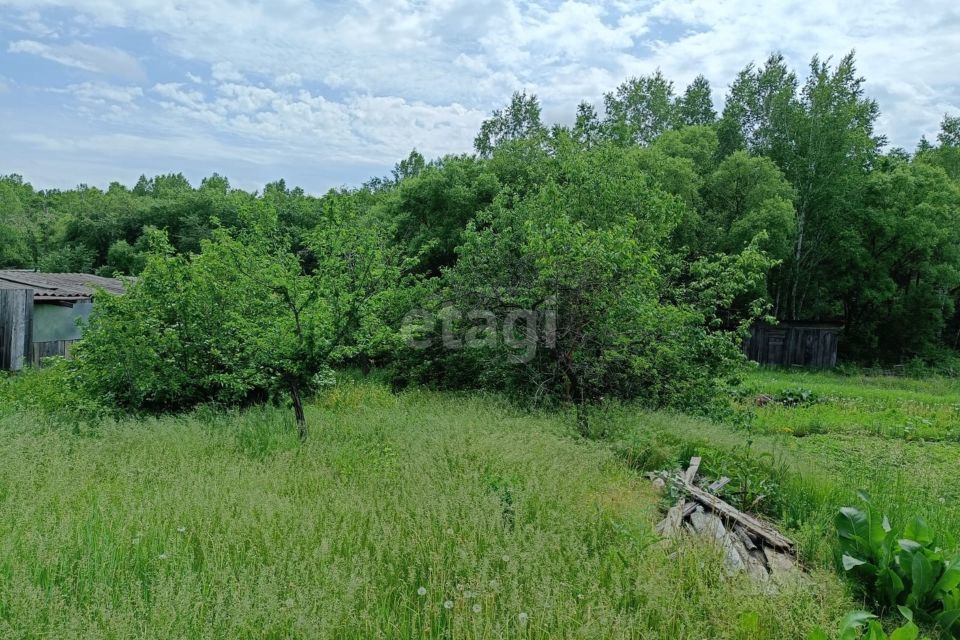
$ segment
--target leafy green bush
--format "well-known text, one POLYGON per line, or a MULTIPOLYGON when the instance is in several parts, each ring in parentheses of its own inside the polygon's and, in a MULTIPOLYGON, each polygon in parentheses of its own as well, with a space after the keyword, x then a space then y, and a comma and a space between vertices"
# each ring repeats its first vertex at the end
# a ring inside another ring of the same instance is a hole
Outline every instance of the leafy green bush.
POLYGON ((843 507, 834 519, 839 537, 839 552, 844 570, 860 579, 869 594, 884 606, 897 608, 910 618, 935 625, 953 637, 960 629, 960 556, 947 554, 935 544, 934 534, 921 518, 916 519, 901 530, 894 530, 886 516, 878 517, 870 507, 869 497, 861 492, 860 497, 868 506, 863 510, 852 507, 843 507))
POLYGON ((50 358, 43 369, 28 367, 15 374, 0 373, 0 416, 21 412, 28 412, 51 420, 74 424, 87 421, 94 421, 108 412, 108 408, 95 396, 88 393, 80 386, 68 362, 62 358, 50 358))
MULTIPOLYGON (((917 640, 920 630, 911 620, 888 635, 873 614, 861 611, 854 611, 845 616, 841 622, 837 639, 843 640, 917 640)), ((808 636, 808 640, 829 640, 829 636, 819 627, 808 636)))
POLYGON ((331 365, 392 346, 396 333, 383 322, 392 312, 394 285, 400 274, 396 251, 385 245, 385 230, 370 223, 349 199, 328 198, 323 221, 306 237, 313 266, 308 273, 277 222, 277 213, 265 207, 244 212, 246 227, 241 232, 215 231, 211 240, 202 240, 200 253, 186 257, 176 255, 162 232, 152 232, 153 249, 139 278, 122 297, 100 296, 82 341, 75 350, 75 368, 87 393, 123 409, 162 411, 183 410, 208 402, 227 406, 288 397, 293 404, 301 437, 307 435, 301 395, 331 382, 331 365))
POLYGON ((800 387, 788 389, 782 390, 774 396, 774 400, 782 405, 791 407, 806 406, 818 403, 820 400, 816 393, 812 390, 800 387))

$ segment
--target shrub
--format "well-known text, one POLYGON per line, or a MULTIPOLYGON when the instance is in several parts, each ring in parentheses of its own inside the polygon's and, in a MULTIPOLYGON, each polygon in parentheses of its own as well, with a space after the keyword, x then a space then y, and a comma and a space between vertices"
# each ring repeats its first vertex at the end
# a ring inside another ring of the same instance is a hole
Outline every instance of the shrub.
POLYGON ((201 242, 201 253, 187 257, 175 255, 164 234, 153 232, 153 249, 140 276, 123 297, 100 296, 86 332, 75 352, 78 376, 87 392, 124 409, 182 410, 206 403, 234 405, 288 396, 293 405, 301 438, 307 435, 301 395, 329 383, 332 364, 390 345, 396 334, 381 320, 390 308, 392 288, 400 273, 395 251, 385 245, 385 232, 362 217, 351 201, 330 196, 323 220, 308 236, 314 266, 307 274, 270 209, 253 209, 245 213, 247 226, 239 232, 215 231, 212 239, 201 242))
POLYGON ((48 418, 74 424, 86 421, 95 421, 107 413, 108 408, 101 403, 97 397, 87 393, 79 384, 70 367, 70 363, 62 358, 52 358, 47 360, 45 368, 26 368, 15 374, 0 373, 0 417, 7 413, 28 412, 48 418))
POLYGON ((910 618, 935 625, 952 637, 960 628, 960 556, 947 554, 935 544, 934 534, 921 519, 916 519, 901 530, 894 530, 886 516, 878 517, 870 507, 869 497, 861 492, 860 497, 866 504, 865 510, 844 506, 834 519, 839 537, 839 552, 844 570, 860 579, 868 594, 884 606, 897 608, 910 618))
MULTIPOLYGON (((874 615, 864 611, 854 611, 845 616, 840 624, 837 640, 903 640, 917 640, 919 633, 919 628, 911 621, 895 630, 888 636, 874 615)), ((818 628, 808 636, 808 640, 830 640, 823 630, 818 628)))
POLYGON ((812 390, 800 387, 788 389, 782 390, 773 397, 775 401, 785 406, 791 407, 806 406, 818 403, 820 400, 816 393, 812 390))

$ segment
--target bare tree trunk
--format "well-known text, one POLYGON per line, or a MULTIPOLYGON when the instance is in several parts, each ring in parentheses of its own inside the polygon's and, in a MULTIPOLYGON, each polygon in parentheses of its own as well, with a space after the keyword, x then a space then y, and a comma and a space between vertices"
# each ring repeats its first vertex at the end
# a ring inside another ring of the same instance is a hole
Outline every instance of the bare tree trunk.
POLYGON ((307 424, 305 418, 304 410, 298 386, 295 382, 290 385, 290 393, 296 419, 298 436, 301 443, 306 440, 308 433, 307 424))

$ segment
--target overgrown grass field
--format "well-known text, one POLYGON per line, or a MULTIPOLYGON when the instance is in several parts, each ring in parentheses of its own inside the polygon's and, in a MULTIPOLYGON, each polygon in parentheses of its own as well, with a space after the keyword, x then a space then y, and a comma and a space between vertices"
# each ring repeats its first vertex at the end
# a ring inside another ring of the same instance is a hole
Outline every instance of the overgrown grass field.
POLYGON ((922 379, 768 370, 757 370, 750 376, 738 402, 744 414, 738 422, 721 424, 683 415, 617 410, 608 417, 616 451, 634 468, 645 470, 676 464, 695 453, 704 456, 706 474, 729 475, 735 480, 726 488, 728 499, 777 519, 793 532, 807 561, 822 567, 833 563, 836 537, 832 519, 841 505, 859 505, 857 491, 867 491, 875 508, 899 526, 921 516, 937 533, 939 543, 952 550, 960 546, 960 443, 955 436, 960 426, 960 381, 943 378, 922 379))
POLYGON ((832 628, 845 611, 865 605, 834 567, 833 513, 865 489, 896 524, 923 515, 947 546, 956 546, 960 523, 956 474, 960 451, 949 416, 960 401, 957 382, 757 371, 738 401, 748 417, 728 424, 622 406, 608 408, 591 418, 600 438, 582 439, 568 413, 526 413, 494 397, 412 392, 395 395, 374 383, 342 383, 307 406, 313 434, 305 445, 298 445, 288 409, 265 408, 225 414, 202 410, 180 418, 106 420, 82 424, 19 408, 0 408, 0 638, 273 638, 374 637, 499 638, 804 638, 815 625, 832 628), (733 476, 725 497, 777 520, 796 541, 811 578, 773 590, 725 575, 717 554, 699 544, 660 545, 653 530, 662 505, 640 472, 677 466, 692 454, 704 455, 704 474, 733 476), (925 429, 897 429, 903 418, 923 424, 925 429), (785 399, 756 404, 757 396, 785 399), (816 430, 795 428, 818 420, 816 430))
POLYGON ((0 421, 0 638, 420 638, 778 638, 797 637, 817 623, 829 625, 851 605, 841 581, 829 570, 815 571, 811 580, 770 593, 744 579, 726 579, 715 553, 694 544, 668 550, 656 545, 657 501, 646 480, 622 463, 605 444, 575 439, 568 416, 521 413, 492 398, 413 393, 394 396, 379 386, 346 384, 307 407, 314 433, 304 447, 297 444, 288 410, 268 408, 227 415, 200 412, 181 418, 110 421, 74 429, 14 410, 0 421))

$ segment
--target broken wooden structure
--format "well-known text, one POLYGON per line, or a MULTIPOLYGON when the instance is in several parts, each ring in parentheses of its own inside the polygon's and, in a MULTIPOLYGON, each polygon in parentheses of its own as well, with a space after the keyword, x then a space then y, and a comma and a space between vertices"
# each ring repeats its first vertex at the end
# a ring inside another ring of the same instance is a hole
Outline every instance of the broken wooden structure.
MULTIPOLYGON (((668 539, 688 534, 707 540, 719 547, 724 555, 724 566, 730 574, 745 573, 758 580, 779 579, 797 573, 798 567, 794 553, 794 542, 782 534, 771 524, 734 507, 716 495, 731 479, 724 477, 703 488, 696 483, 701 458, 694 456, 685 472, 669 478, 685 495, 669 511, 656 528, 659 534, 668 539)), ((653 477, 659 487, 665 487, 667 481, 660 477, 653 477)))

